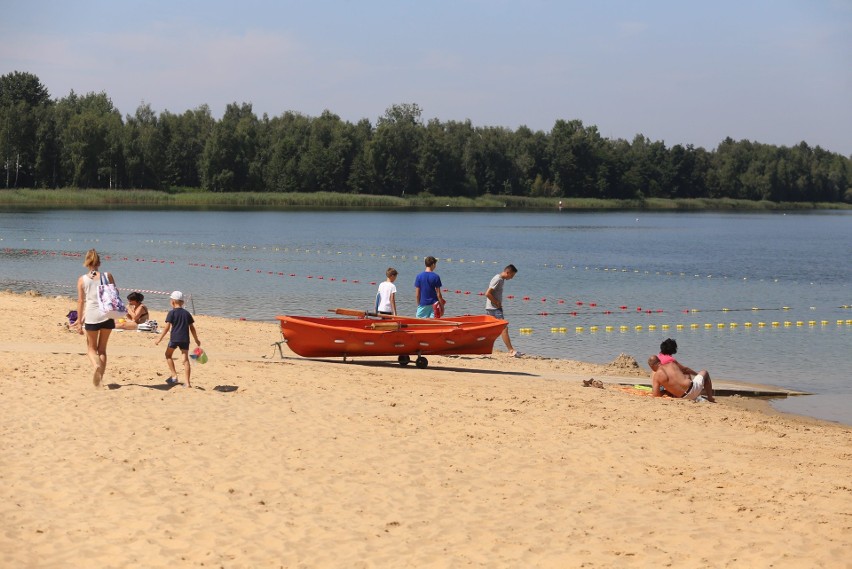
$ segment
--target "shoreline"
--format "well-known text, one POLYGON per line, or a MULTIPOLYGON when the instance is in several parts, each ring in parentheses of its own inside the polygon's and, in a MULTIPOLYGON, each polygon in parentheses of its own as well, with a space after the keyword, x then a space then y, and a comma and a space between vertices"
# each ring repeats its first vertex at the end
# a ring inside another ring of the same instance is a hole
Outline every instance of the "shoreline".
POLYGON ((487 194, 474 198, 427 196, 407 197, 323 192, 307 193, 253 192, 212 192, 194 189, 176 191, 85 189, 62 188, 54 190, 32 189, 10 189, 0 195, 0 207, 14 209, 124 209, 153 210, 179 208, 245 211, 255 210, 306 211, 372 210, 379 211, 500 211, 561 212, 630 211, 740 211, 744 212, 842 210, 852 209, 852 204, 841 202, 776 202, 726 198, 669 198, 613 199, 555 197, 535 197, 487 194))
MULTIPOLYGON (((495 369, 515 362, 520 367, 535 361, 537 367, 546 369, 548 373, 537 375, 536 379, 555 379, 554 369, 563 375, 568 374, 575 381, 590 375, 609 386, 627 386, 633 378, 638 385, 649 385, 649 372, 631 355, 623 354, 607 364, 529 354, 521 360, 509 358, 505 352, 499 351, 499 337, 493 355, 477 356, 429 356, 433 361, 445 363, 460 359, 474 360, 487 369, 495 369)), ((759 384, 732 379, 719 378, 713 381, 718 390, 729 391, 724 395, 716 395, 734 406, 767 415, 784 417, 812 424, 834 425, 852 428, 844 423, 775 409, 769 400, 787 397, 807 397, 810 393, 798 392, 770 384, 759 384), (778 397, 757 393, 777 393, 778 397)), ((274 344, 281 339, 278 335, 270 345, 273 356, 260 355, 252 357, 234 354, 225 354, 223 359, 234 361, 268 361, 280 357, 283 361, 329 363, 344 363, 340 358, 304 358, 293 353, 283 343, 283 351, 274 344)), ((19 353, 59 353, 85 355, 85 344, 81 337, 82 348, 73 348, 64 343, 57 344, 5 342, 0 348, 0 352, 19 353)), ((4 307, 6 299, 18 297, 45 299, 67 304, 69 310, 76 309, 76 299, 62 295, 44 296, 36 289, 21 293, 0 290, 0 308, 4 307)), ((274 329, 273 338, 278 329, 278 322, 261 320, 201 315, 201 319, 211 319, 226 325, 244 324, 271 325, 274 329)), ((394 358, 359 358, 348 358, 348 363, 360 366, 399 367, 394 358)), ((118 348, 119 353, 126 356, 140 355, 138 350, 124 350, 118 348)), ((159 314, 152 310, 151 318, 163 323, 166 312, 159 314)), ((115 330, 112 338, 119 334, 138 334, 132 331, 115 330)), ((61 328, 63 323, 60 318, 56 325, 61 328)), ((156 335, 141 334, 146 337, 156 335)))
MULTIPOLYGON (((196 315, 196 328, 210 362, 192 366, 193 389, 165 385, 164 345, 153 346, 157 334, 125 331, 111 334, 104 388, 94 390, 82 336, 62 326, 71 299, 1 292, 0 393, 4 406, 0 427, 0 558, 5 566, 293 566, 570 567, 845 566, 852 541, 852 489, 845 481, 852 466, 849 444, 852 426, 742 408, 736 398, 722 397, 716 405, 642 396, 604 385, 603 389, 582 386, 587 378, 643 380, 625 355, 608 366, 534 357, 515 359, 507 355, 432 357, 426 370, 382 361, 308 360, 275 348, 281 329, 275 324, 196 315)), ((165 313, 153 309, 152 318, 162 323, 165 313)))

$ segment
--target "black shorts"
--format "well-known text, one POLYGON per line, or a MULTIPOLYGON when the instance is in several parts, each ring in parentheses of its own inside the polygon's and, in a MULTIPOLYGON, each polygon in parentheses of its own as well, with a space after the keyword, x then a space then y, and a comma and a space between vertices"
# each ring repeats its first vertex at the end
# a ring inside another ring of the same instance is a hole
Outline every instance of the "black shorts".
POLYGON ((178 348, 182 351, 187 351, 189 348, 189 341, 185 342, 174 342, 170 341, 168 345, 169 350, 170 349, 174 349, 178 348))
POLYGON ((110 330, 115 329, 115 323, 114 319, 109 319, 99 323, 84 323, 85 330, 90 331, 96 331, 104 329, 108 329, 110 330))

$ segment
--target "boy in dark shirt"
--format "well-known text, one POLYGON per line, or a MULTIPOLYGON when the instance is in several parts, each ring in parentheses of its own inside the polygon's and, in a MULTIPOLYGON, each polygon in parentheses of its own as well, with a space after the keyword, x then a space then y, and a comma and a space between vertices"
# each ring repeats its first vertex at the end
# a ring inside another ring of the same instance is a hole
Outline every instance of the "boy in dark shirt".
POLYGON ((176 368, 172 356, 175 349, 180 349, 183 363, 187 389, 191 386, 190 380, 191 370, 188 354, 190 338, 190 332, 198 348, 201 344, 198 338, 194 325, 194 320, 190 312, 183 308, 184 303, 183 294, 179 291, 174 291, 170 296, 172 309, 168 313, 165 320, 166 324, 156 343, 158 345, 165 335, 171 332, 170 339, 165 355, 170 372, 170 377, 165 381, 171 385, 178 383, 176 368))

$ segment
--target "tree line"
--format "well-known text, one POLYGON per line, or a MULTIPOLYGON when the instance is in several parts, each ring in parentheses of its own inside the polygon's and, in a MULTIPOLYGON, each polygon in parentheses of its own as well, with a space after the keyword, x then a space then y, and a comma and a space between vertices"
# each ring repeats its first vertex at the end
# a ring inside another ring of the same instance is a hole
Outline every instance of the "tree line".
POLYGON ((122 116, 105 93, 71 94, 54 100, 35 74, 15 71, 0 77, 0 148, 5 188, 64 188, 156 189, 199 188, 213 192, 331 192, 385 195, 421 195, 477 197, 485 194, 616 199, 671 198, 725 198, 787 202, 852 202, 852 158, 803 143, 790 147, 727 138, 713 150, 678 144, 670 147, 639 134, 631 140, 602 138, 597 128, 575 120, 557 120, 550 132, 471 125, 470 121, 423 120, 418 104, 394 104, 373 124, 365 118, 353 124, 328 111, 315 118, 291 111, 273 117, 256 115, 248 103, 228 105, 221 120, 215 120, 206 104, 178 115, 165 110, 158 114, 147 104, 141 104, 132 115, 122 116))

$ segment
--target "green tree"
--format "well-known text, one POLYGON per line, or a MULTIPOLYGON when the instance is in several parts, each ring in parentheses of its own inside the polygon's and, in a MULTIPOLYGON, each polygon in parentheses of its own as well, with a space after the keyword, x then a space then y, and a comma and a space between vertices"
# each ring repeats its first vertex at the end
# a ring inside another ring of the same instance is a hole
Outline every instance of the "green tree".
POLYGON ((557 188, 552 182, 549 170, 547 156, 547 148, 548 144, 547 135, 541 131, 533 131, 525 126, 521 126, 514 133, 510 140, 510 152, 514 165, 514 169, 519 177, 518 183, 522 193, 531 195, 554 196, 557 188))
POLYGON ((125 166, 128 185, 133 188, 139 188, 162 189, 164 185, 163 181, 165 174, 165 161, 167 140, 158 117, 149 104, 142 104, 137 109, 135 115, 126 117, 124 132, 125 136, 125 166))
MULTIPOLYGON (((578 120, 567 121, 557 120, 552 130, 549 150, 550 160, 550 169, 553 174, 555 184, 562 190, 561 195, 583 197, 603 197, 607 190, 599 182, 599 171, 602 157, 605 153, 603 141, 596 127, 584 127, 582 122, 578 120)), ((606 181, 608 173, 604 171, 602 180, 606 181)))
POLYGON ((346 190, 346 184, 351 164, 354 158, 354 138, 339 117, 328 111, 324 111, 320 117, 311 120, 300 161, 298 173, 305 191, 342 192, 346 190))
POLYGON ((474 181, 477 195, 489 194, 500 195, 516 195, 522 193, 515 164, 510 153, 512 134, 508 129, 496 127, 474 129, 475 136, 471 136, 465 149, 464 164, 468 177, 474 181))
POLYGON ((421 108, 415 104, 401 104, 390 107, 378 121, 375 134, 371 144, 371 155, 377 179, 379 193, 385 195, 412 195, 420 192, 422 188, 418 174, 418 168, 422 138, 421 108))
POLYGON ((372 156, 372 140, 374 131, 368 119, 361 119, 357 124, 353 126, 350 132, 353 143, 353 157, 346 183, 349 192, 359 194, 377 193, 376 173, 374 166, 375 162, 372 156))
POLYGON ((473 196, 475 187, 466 175, 463 159, 465 149, 469 140, 474 134, 470 121, 442 123, 437 119, 431 119, 423 131, 418 174, 423 190, 434 195, 447 196, 473 196))
POLYGON ((288 112, 283 115, 269 120, 267 125, 268 135, 268 164, 264 171, 264 186, 271 191, 288 192, 305 191, 305 187, 300 177, 300 159, 308 143, 311 119, 298 113, 288 112))
POLYGON ((202 105, 193 110, 188 110, 179 116, 166 111, 162 113, 159 117, 166 141, 164 164, 163 183, 170 187, 201 187, 200 161, 207 141, 213 129, 215 122, 207 105, 202 105))
POLYGON ((96 188, 119 187, 119 177, 121 173, 123 124, 119 113, 105 93, 90 93, 82 97, 78 96, 72 91, 69 96, 57 102, 57 133, 60 139, 61 183, 83 188, 96 188))
POLYGON ((257 143, 258 131, 258 119, 253 113, 251 104, 245 103, 241 105, 234 103, 228 105, 221 121, 215 124, 205 146, 201 160, 202 183, 205 188, 215 192, 240 191, 260 191, 263 187, 263 166, 259 159, 257 143))
POLYGON ((38 154, 38 121, 45 107, 50 104, 49 93, 34 74, 16 71, 0 76, 0 158, 5 174, 5 187, 31 186, 36 185, 36 162, 38 154))
POLYGON ((691 145, 684 146, 675 144, 669 151, 669 163, 667 184, 670 188, 669 193, 672 198, 691 198, 706 197, 707 192, 705 181, 705 177, 708 166, 707 153, 702 148, 696 149, 691 145))

